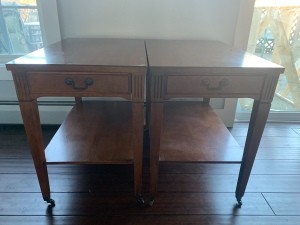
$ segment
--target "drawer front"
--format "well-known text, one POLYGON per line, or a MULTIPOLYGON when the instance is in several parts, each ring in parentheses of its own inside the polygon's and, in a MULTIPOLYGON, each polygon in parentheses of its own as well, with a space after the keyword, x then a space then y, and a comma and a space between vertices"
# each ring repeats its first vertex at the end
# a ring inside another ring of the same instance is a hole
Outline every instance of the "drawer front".
POLYGON ((222 76, 212 75, 203 76, 191 75, 167 75, 166 83, 165 96, 166 98, 179 97, 199 97, 203 96, 218 97, 222 95, 222 97, 248 96, 252 96, 259 95, 263 86, 264 80, 263 76, 234 75, 226 75, 222 76))
POLYGON ((76 72, 31 72, 27 74, 28 82, 31 94, 43 96, 47 95, 72 96, 100 96, 98 95, 107 96, 116 96, 129 95, 131 92, 131 74, 127 73, 122 74, 98 73, 76 72))

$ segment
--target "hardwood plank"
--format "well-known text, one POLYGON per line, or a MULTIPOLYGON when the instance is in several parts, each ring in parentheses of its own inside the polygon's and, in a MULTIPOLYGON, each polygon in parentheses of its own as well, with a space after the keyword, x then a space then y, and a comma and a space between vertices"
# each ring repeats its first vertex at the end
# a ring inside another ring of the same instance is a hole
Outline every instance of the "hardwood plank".
MULTIPOLYGON (((172 216, 168 216, 162 215, 164 216, 149 216, 139 217, 135 216, 134 224, 138 224, 153 225, 153 224, 160 225, 296 225, 300 221, 300 217, 295 217, 297 216, 292 217, 276 216, 229 216, 217 215, 209 216, 211 215, 204 216, 192 215, 184 216, 186 215, 176 216, 178 215, 172 216)), ((131 224, 130 222, 127 224, 131 224)))
POLYGON ((299 192, 300 179, 300 175, 254 175, 249 177, 249 183, 246 190, 248 192, 299 192))
POLYGON ((300 154, 299 147, 260 147, 257 154, 256 159, 277 160, 300 160, 300 154))
MULTIPOLYGON (((185 174, 207 174, 230 175, 238 175, 241 164, 206 163, 161 163, 160 168, 160 174, 176 174, 180 173, 185 174)), ((300 175, 300 160, 258 160, 255 161, 251 174, 254 175, 300 175)), ((48 165, 48 170, 49 174, 53 174, 57 173, 62 174, 71 174, 106 173, 112 171, 116 172, 119 171, 132 171, 131 165, 80 165, 58 164, 54 165, 48 165)), ((24 174, 31 173, 35 174, 35 170, 33 164, 32 158, 24 158, 20 160, 20 158, 0 158, 0 174, 10 174, 19 173, 24 174)), ((144 162, 144 174, 149 174, 147 162, 144 162)))
MULTIPOLYGON (((156 215, 167 214, 172 215, 179 214, 192 215, 196 214, 203 215, 212 215, 216 214, 221 215, 274 215, 261 194, 250 193, 245 196, 245 200, 246 204, 239 210, 236 206, 236 201, 233 193, 170 193, 157 194, 154 207, 141 208, 136 206, 133 202, 132 195, 128 194, 127 195, 115 193, 112 195, 104 194, 82 193, 55 193, 51 196, 56 200, 56 205, 52 210, 51 214, 56 216, 73 215, 92 215, 131 214, 156 215)), ((0 193, 1 202, 0 215, 30 215, 34 216, 41 215, 47 215, 47 205, 42 199, 40 193, 0 193)))
POLYGON ((158 216, 148 215, 129 215, 124 213, 120 215, 82 216, 54 216, 50 215, 46 216, 0 216, 0 221, 3 221, 3 224, 8 225, 48 225, 52 224, 59 225, 109 225, 120 225, 118 224, 127 225, 177 225, 247 225, 296 225, 300 220, 300 216, 245 216, 207 215, 162 215, 158 216))
MULTIPOLYGON (((52 192, 93 192, 97 193, 106 192, 131 192, 133 179, 127 171, 122 174, 67 174, 49 174, 50 185, 52 192)), ((203 174, 161 174, 159 177, 158 190, 165 193, 170 192, 199 192, 203 193, 210 192, 231 192, 235 191, 237 179, 237 175, 225 175, 203 174)), ((247 192, 298 192, 300 184, 300 175, 252 175, 249 180, 249 183, 247 187, 247 192)), ((39 192, 39 188, 35 174, 0 174, 0 192, 39 192)), ((147 190, 147 181, 148 177, 144 177, 145 179, 144 189, 147 190)))
MULTIPOLYGON (((4 146, 14 146, 19 147, 28 146, 27 138, 25 132, 24 127, 20 125, 7 125, 3 127, 3 125, 0 125, 0 135, 1 145, 4 146)), ((55 133, 59 126, 55 125, 48 125, 46 126, 42 126, 43 134, 43 136, 45 143, 48 143, 55 133)))
MULTIPOLYGON (((79 165, 67 164, 52 164, 47 166, 49 175, 50 174, 85 174, 90 173, 88 174, 105 173, 115 173, 119 172, 120 173, 132 172, 132 166, 125 164, 116 165, 104 164, 79 165)), ((0 158, 0 173, 12 174, 17 173, 22 174, 26 174, 30 173, 34 174, 36 173, 34 167, 32 158, 0 158)))
POLYGON ((25 133, 24 126, 21 124, 11 125, 13 124, 0 124, 0 134, 21 134, 25 135, 25 133))
POLYGON ((209 174, 230 175, 237 175, 239 171, 240 165, 241 164, 233 164, 211 163, 170 163, 164 162, 159 165, 159 174, 209 174))
POLYGON ((296 215, 300 215, 300 200, 299 202, 300 197, 300 193, 263 193, 264 196, 268 203, 275 213, 277 215, 287 215, 291 216, 296 215))
MULTIPOLYGON (((279 148, 277 147, 286 148, 300 148, 300 138, 298 137, 276 137, 276 138, 268 136, 269 137, 262 137, 260 144, 260 148, 279 148)), ((236 141, 241 145, 239 146, 244 146, 245 141, 245 137, 235 137, 236 141)))
POLYGON ((179 192, 183 193, 188 192, 199 192, 203 193, 214 192, 234 192, 235 190, 237 180, 238 176, 236 175, 208 175, 200 174, 202 175, 194 174, 175 174, 177 175, 169 174, 163 174, 159 176, 158 191, 163 193, 174 192, 179 192))
POLYGON ((15 147, 22 146, 27 146, 28 144, 26 135, 22 134, 0 134, 1 145, 4 146, 17 146, 15 147))
MULTIPOLYGON (((231 192, 235 191, 236 184, 237 180, 237 175, 209 175, 187 174, 162 174, 159 178, 158 190, 162 192, 226 192, 231 192)), ((252 175, 250 177, 246 192, 298 192, 300 184, 300 175, 252 175)))
POLYGON ((0 193, 1 202, 0 215, 29 215, 33 216, 40 215, 46 215, 50 213, 53 215, 103 215, 121 212, 125 210, 126 213, 138 208, 133 203, 133 198, 131 194, 118 194, 108 195, 106 194, 98 195, 86 193, 53 193, 52 196, 56 202, 56 206, 49 212, 48 204, 44 202, 40 193, 0 193))
POLYGON ((0 216, 0 220, 1 224, 10 225, 51 225, 51 224, 60 225, 105 225, 120 224, 120 220, 124 222, 123 224, 133 224, 137 220, 134 216, 122 215, 124 216, 112 215, 90 216, 58 216, 48 215, 46 216, 0 216), (124 221, 129 221, 127 223, 124 221))
MULTIPOLYGON (((235 175, 239 174, 240 164, 234 164, 212 163, 161 163, 160 166, 160 171, 159 169, 160 174, 181 174, 179 173, 188 174, 206 174, 229 175, 235 175)), ((300 175, 300 160, 256 160, 253 167, 251 174, 254 175, 267 175, 265 174, 274 175, 285 175, 283 174, 292 175, 300 175)))
POLYGON ((23 173, 21 174, 35 173, 34 165, 33 164, 33 160, 30 158, 21 158, 23 159, 17 158, 1 158, 0 156, 0 174, 6 174, 23 173))
POLYGON ((261 160, 257 159, 254 164, 251 174, 255 174, 276 175, 300 175, 300 160, 261 160))
MULTIPOLYGON (((300 122, 267 122, 265 128, 266 130, 270 128, 290 128, 295 129, 299 128, 300 130, 300 122)), ((248 127, 249 123, 247 122, 235 122, 233 126, 235 128, 243 128, 248 127)))
MULTIPOLYGON (((299 137, 299 135, 294 129, 290 128, 280 128, 272 127, 264 130, 263 135, 263 137, 299 137)), ((247 135, 248 128, 244 127, 246 128, 233 128, 229 129, 230 132, 234 137, 245 136, 247 135)))
MULTIPOLYGON (((27 138, 24 129, 25 128, 21 125, 0 125, 0 158, 31 158, 30 150, 28 145, 27 138)), ((46 126, 42 126, 44 142, 47 144, 53 136, 58 127, 57 125, 48 125, 46 126)))
POLYGON ((27 145, 23 146, 10 146, 0 145, 0 158, 12 158, 16 159, 31 158, 31 156, 29 148, 27 145))
POLYGON ((254 193, 250 193, 246 195, 244 200, 248 204, 244 204, 242 208, 238 209, 236 206, 236 201, 234 193, 158 193, 154 204, 151 208, 147 209, 147 213, 158 214, 201 214, 210 215, 214 214, 223 215, 273 215, 273 213, 267 205, 265 201, 260 194, 254 193))
MULTIPOLYGON (((50 187, 53 192, 86 192, 84 193, 95 192, 99 193, 103 192, 107 193, 124 192, 133 192, 133 183, 132 170, 130 174, 128 170, 126 170, 122 174, 119 172, 116 174, 111 173, 109 174, 100 173, 102 174, 49 174, 50 187)), ((35 192, 39 193, 40 191, 36 174, 0 174, 0 192, 22 192, 24 193, 35 192)))

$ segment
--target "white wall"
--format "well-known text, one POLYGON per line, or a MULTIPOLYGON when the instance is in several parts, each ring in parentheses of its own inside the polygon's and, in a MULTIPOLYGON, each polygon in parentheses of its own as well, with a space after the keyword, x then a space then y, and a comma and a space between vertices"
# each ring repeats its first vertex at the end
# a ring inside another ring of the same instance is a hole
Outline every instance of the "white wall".
POLYGON ((176 39, 211 39, 223 41, 229 44, 233 44, 239 12, 240 2, 244 0, 113 0, 90 0, 86 1, 78 0, 57 0, 62 38, 73 37, 106 37, 153 38, 176 39))

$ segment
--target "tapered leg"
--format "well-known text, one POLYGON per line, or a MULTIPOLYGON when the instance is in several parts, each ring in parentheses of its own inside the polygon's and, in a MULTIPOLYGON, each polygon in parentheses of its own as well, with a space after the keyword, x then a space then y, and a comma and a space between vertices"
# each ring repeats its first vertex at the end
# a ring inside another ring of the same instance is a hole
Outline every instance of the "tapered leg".
POLYGON ((143 204, 144 202, 141 192, 142 192, 142 173, 143 151, 143 139, 144 117, 144 104, 145 103, 141 102, 135 103, 136 102, 132 103, 133 129, 133 141, 134 163, 134 193, 138 204, 143 204))
POLYGON ((20 101, 20 107, 24 125, 28 140, 34 164, 38 178, 39 183, 43 198, 49 203, 53 206, 55 205, 54 200, 51 199, 50 194, 50 189, 47 169, 44 151, 44 146, 42 132, 41 128, 39 115, 37 101, 33 100, 31 101, 20 101))
POLYGON ((160 139, 161 133, 163 118, 163 103, 158 102, 160 103, 152 103, 150 108, 151 112, 150 117, 150 198, 151 196, 150 205, 153 205, 155 194, 156 196, 158 179, 159 167, 159 161, 160 139))
POLYGON ((246 142, 240 170, 236 190, 236 198, 240 206, 242 204, 241 200, 244 194, 249 178, 255 158, 259 145, 263 132, 267 119, 271 105, 270 103, 263 103, 258 101, 254 101, 254 103, 250 121, 246 142))

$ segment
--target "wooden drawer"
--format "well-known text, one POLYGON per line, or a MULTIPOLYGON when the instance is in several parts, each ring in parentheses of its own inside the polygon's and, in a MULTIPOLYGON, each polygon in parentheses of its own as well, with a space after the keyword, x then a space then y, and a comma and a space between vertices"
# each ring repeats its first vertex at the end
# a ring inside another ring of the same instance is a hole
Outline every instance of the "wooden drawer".
POLYGON ((44 96, 48 95, 69 96, 125 96, 131 94, 131 74, 127 73, 121 74, 123 73, 100 73, 78 72, 31 72, 27 74, 27 77, 31 95, 44 96))
POLYGON ((264 76, 232 75, 226 75, 222 76, 214 75, 205 75, 201 76, 193 75, 167 75, 165 93, 165 98, 180 97, 193 97, 204 96, 208 95, 211 97, 218 97, 222 94, 222 97, 232 97, 239 96, 237 97, 252 95, 250 96, 259 95, 263 86, 264 80, 264 76), (243 85, 246 83, 248 85, 243 85))

